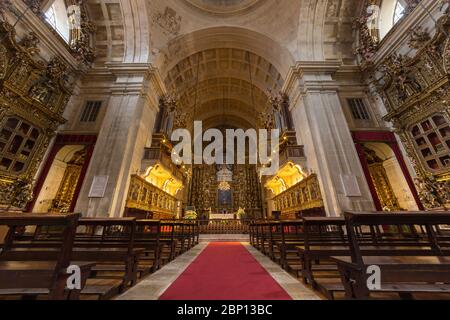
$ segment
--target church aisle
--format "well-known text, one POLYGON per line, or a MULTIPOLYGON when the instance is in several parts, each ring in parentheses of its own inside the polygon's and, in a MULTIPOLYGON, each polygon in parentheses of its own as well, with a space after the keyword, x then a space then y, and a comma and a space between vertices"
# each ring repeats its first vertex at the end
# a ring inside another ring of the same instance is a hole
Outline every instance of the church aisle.
POLYGON ((138 285, 116 299, 123 300, 251 300, 255 299, 262 300, 313 300, 320 299, 315 293, 283 270, 269 259, 257 251, 247 243, 231 242, 212 242, 200 244, 154 274, 141 281, 138 285))
POLYGON ((159 299, 164 300, 274 300, 290 300, 292 299, 288 294, 270 275, 245 248, 241 243, 225 242, 227 243, 212 242, 159 299))

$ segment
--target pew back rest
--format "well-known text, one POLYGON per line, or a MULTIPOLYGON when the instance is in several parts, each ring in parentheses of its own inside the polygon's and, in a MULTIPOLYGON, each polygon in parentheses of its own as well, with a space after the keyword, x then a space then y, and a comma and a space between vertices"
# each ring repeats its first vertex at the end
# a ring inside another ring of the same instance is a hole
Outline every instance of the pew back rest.
POLYGON ((303 220, 283 220, 285 221, 280 221, 281 235, 281 239, 283 247, 284 247, 286 242, 291 241, 303 241, 304 236, 303 227, 303 220))
POLYGON ((0 216, 0 225, 9 228, 0 254, 2 260, 17 259, 21 261, 29 259, 34 261, 45 260, 57 261, 55 269, 67 268, 70 264, 75 234, 76 228, 81 214, 56 215, 50 214, 2 213, 0 216), (32 239, 36 236, 36 231, 43 228, 49 228, 53 229, 51 241, 36 241, 32 239), (13 251, 17 248, 32 246, 35 253, 25 251, 17 255, 12 255, 13 251))
POLYGON ((149 220, 145 219, 143 220, 137 220, 136 223, 136 229, 135 240, 138 241, 152 241, 159 242, 160 238, 161 230, 161 222, 158 220, 149 220))
POLYGON ((161 232, 160 237, 161 239, 170 240, 174 241, 174 237, 175 231, 174 222, 165 221, 161 221, 160 224, 160 228, 161 232))
POLYGON ((83 218, 79 220, 75 241, 75 245, 79 246, 85 244, 106 248, 123 247, 127 247, 129 252, 133 251, 136 231, 136 218, 83 218))
POLYGON ((347 238, 345 234, 345 227, 346 223, 344 217, 304 217, 303 219, 304 244, 307 249, 311 245, 334 245, 341 244, 343 245, 347 243, 347 238))
POLYGON ((368 228, 372 237, 373 243, 377 245, 383 245, 387 244, 398 245, 404 245, 420 247, 427 247, 436 255, 444 255, 445 251, 448 255, 448 250, 444 251, 441 248, 448 248, 450 244, 449 238, 445 236, 441 237, 437 235, 437 231, 441 230, 442 226, 446 226, 450 225, 450 212, 398 212, 382 213, 360 212, 345 212, 346 227, 349 240, 351 254, 353 262, 362 264, 362 259, 360 250, 360 246, 365 244, 366 239, 361 234, 362 228, 368 228))

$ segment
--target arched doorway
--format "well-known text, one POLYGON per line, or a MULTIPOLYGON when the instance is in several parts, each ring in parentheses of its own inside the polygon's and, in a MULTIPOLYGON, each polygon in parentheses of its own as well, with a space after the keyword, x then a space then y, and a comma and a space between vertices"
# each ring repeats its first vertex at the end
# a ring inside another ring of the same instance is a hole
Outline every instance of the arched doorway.
POLYGON ((352 133, 355 144, 361 163, 367 181, 377 210, 382 211, 388 211, 403 210, 408 211, 423 210, 423 206, 420 200, 412 178, 404 160, 395 136, 392 132, 380 131, 354 131, 352 133))
POLYGON ((51 212, 65 213, 73 211, 91 159, 96 140, 96 136, 86 135, 58 135, 43 167, 35 186, 33 201, 29 203, 27 210, 40 213, 51 212))

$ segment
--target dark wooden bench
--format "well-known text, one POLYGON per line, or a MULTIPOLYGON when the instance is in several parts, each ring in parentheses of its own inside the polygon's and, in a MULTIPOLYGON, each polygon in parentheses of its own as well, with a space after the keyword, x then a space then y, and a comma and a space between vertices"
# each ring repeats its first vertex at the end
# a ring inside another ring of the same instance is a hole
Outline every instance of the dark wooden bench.
POLYGON ((304 244, 296 247, 298 252, 301 263, 301 273, 303 282, 312 284, 315 288, 314 271, 327 272, 337 270, 335 264, 331 262, 329 258, 337 252, 345 254, 349 251, 347 238, 345 234, 345 219, 342 217, 330 218, 322 217, 312 217, 314 218, 303 217, 304 244))
POLYGON ((144 255, 145 249, 136 245, 135 240, 137 225, 135 218, 85 218, 79 220, 73 253, 74 259, 81 261, 95 261, 96 265, 93 269, 92 277, 88 279, 86 288, 81 294, 98 295, 100 299, 108 299, 118 293, 123 292, 127 287, 136 285, 138 278, 138 268, 140 257, 144 255))
POLYGON ((162 244, 161 260, 162 264, 166 264, 176 258, 177 254, 178 241, 175 237, 175 231, 174 222, 168 221, 161 221, 160 226, 161 233, 160 236, 160 241, 162 244))
POLYGON ((65 299, 79 299, 80 290, 69 290, 66 285, 68 277, 67 268, 72 265, 77 265, 80 269, 81 290, 84 286, 94 264, 90 262, 75 262, 73 258, 73 245, 79 214, 60 215, 0 213, 0 224, 9 228, 0 253, 0 295, 16 295, 26 298, 35 298, 43 294, 50 299, 60 300, 65 299), (29 232, 42 227, 55 229, 51 243, 35 242, 32 247, 24 250, 16 247, 15 242, 29 232))
POLYGON ((443 225, 450 225, 450 213, 433 213, 429 212, 401 213, 361 213, 345 212, 347 232, 348 233, 350 254, 345 256, 335 256, 331 258, 337 265, 345 292, 346 298, 353 299, 366 299, 370 297, 371 292, 396 292, 403 298, 411 298, 413 293, 450 293, 450 287, 444 284, 450 284, 450 259, 448 247, 448 238, 438 237, 436 231, 443 225), (365 241, 357 237, 358 230, 376 226, 386 230, 388 226, 400 226, 405 234, 398 233, 390 235, 393 240, 378 237, 374 247, 370 248, 365 241), (378 266, 381 271, 381 288, 369 289, 367 282, 369 275, 367 271, 369 266, 378 266), (407 239, 414 238, 416 242, 405 241, 400 235, 407 239), (425 230, 424 236, 420 231, 425 230))
POLYGON ((145 249, 144 253, 139 260, 138 271, 141 277, 145 276, 146 274, 154 272, 159 269, 162 265, 162 261, 161 257, 162 255, 163 245, 160 240, 161 232, 161 224, 159 220, 137 220, 136 223, 135 246, 145 249))
POLYGON ((286 270, 294 272, 299 273, 301 269, 301 265, 298 256, 298 252, 296 247, 304 244, 303 220, 290 220, 286 221, 280 221, 281 235, 281 239, 275 242, 276 246, 277 246, 280 253, 280 263, 282 267, 286 270))

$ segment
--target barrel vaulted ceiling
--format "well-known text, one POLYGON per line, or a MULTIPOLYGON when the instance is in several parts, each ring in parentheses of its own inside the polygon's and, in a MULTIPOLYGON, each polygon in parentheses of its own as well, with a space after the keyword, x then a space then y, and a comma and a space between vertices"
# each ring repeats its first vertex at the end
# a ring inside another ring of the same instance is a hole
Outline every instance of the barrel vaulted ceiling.
POLYGON ((188 110, 195 110, 195 118, 224 119, 223 110, 225 104, 226 114, 249 124, 254 124, 256 111, 265 109, 268 102, 268 91, 276 92, 280 90, 290 67, 297 61, 339 59, 348 64, 354 64, 353 45, 353 21, 358 12, 359 0, 291 0, 287 1, 267 0, 87 0, 89 15, 97 26, 96 44, 98 56, 96 66, 101 67, 106 62, 150 62, 158 68, 167 91, 179 97, 182 107, 188 110))
POLYGON ((338 58, 352 64, 354 57, 352 52, 353 34, 352 26, 354 18, 358 15, 361 1, 355 0, 291 0, 287 1, 271 0, 108 0, 86 0, 90 18, 97 26, 96 45, 99 65, 104 62, 138 59, 142 62, 152 60, 159 55, 168 52, 169 44, 179 37, 198 30, 220 26, 232 26, 245 28, 269 37, 288 50, 295 61, 302 60, 308 61, 338 58))

